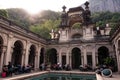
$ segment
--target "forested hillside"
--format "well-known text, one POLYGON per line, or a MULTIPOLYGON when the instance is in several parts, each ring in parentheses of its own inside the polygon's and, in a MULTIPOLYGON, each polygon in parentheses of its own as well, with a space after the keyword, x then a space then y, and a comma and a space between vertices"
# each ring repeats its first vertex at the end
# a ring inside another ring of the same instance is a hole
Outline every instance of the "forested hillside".
MULTIPOLYGON (((35 15, 31 15, 26 12, 25 10, 16 8, 11 8, 13 9, 0 10, 0 15, 8 18, 20 25, 36 33, 41 35, 42 36, 46 38, 50 38, 50 34, 49 34, 52 29, 56 30, 56 32, 60 23, 60 16, 61 12, 56 12, 49 10, 45 10, 35 15)), ((91 18, 92 18, 93 23, 97 24, 95 25, 101 27, 105 27, 106 22, 107 23, 111 24, 110 25, 113 29, 118 26, 119 26, 120 18, 120 13, 104 12, 98 12, 100 13, 96 13, 92 14, 91 18)))
POLYGON ((0 15, 5 17, 22 26, 25 28, 30 30, 36 33, 41 35, 42 36, 46 38, 50 38, 50 35, 49 34, 52 29, 58 30, 57 29, 60 23, 60 14, 62 13, 58 12, 57 12, 49 10, 45 10, 35 15, 31 15, 24 10, 25 9, 15 8, 11 8, 9 9, 5 9, 7 10, 1 9, 0 11, 0 15))
POLYGON ((23 9, 17 8, 9 8, 11 9, 6 9, 8 14, 8 18, 12 20, 14 22, 18 24, 23 26, 28 29, 31 24, 30 19, 31 16, 23 9))

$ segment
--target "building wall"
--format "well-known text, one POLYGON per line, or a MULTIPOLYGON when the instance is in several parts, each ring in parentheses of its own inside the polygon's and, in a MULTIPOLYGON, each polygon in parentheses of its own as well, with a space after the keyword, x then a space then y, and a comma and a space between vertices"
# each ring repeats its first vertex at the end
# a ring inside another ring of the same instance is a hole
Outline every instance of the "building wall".
POLYGON ((84 43, 70 44, 63 44, 53 45, 49 45, 49 48, 55 48, 57 50, 58 56, 58 62, 62 64, 62 55, 66 55, 66 64, 70 64, 71 67, 72 65, 71 59, 72 61, 71 57, 72 58, 71 54, 72 56, 72 49, 75 48, 79 48, 81 52, 81 61, 82 65, 86 65, 87 63, 87 55, 92 55, 92 68, 95 68, 96 66, 97 63, 98 65, 98 48, 103 47, 101 46, 106 46, 104 47, 108 48, 110 56, 111 55, 113 54, 112 44, 111 46, 109 42, 103 42, 95 43, 97 42, 93 43, 84 43))
POLYGON ((3 64, 4 65, 8 65, 9 60, 11 63, 13 51, 15 46, 14 45, 16 41, 20 41, 22 44, 22 56, 21 65, 24 65, 24 63, 26 67, 28 64, 28 60, 30 52, 30 48, 33 44, 35 47, 35 55, 34 68, 37 69, 39 68, 39 63, 41 50, 42 48, 46 48, 45 41, 45 40, 41 38, 30 32, 28 33, 26 30, 22 29, 18 26, 14 25, 10 25, 9 22, 10 21, 7 21, 1 18, 0 21, 0 34, 1 40, 3 40, 2 46, 1 46, 2 48, 0 56, 0 71, 2 71, 3 64))
MULTIPOLYGON (((115 32, 118 32, 112 40, 112 43, 115 48, 114 47, 116 55, 117 56, 115 56, 117 60, 118 70, 119 74, 120 72, 120 31, 119 33, 120 28, 115 32)), ((114 35, 113 34, 113 36, 114 36, 114 35)))
MULTIPOLYGON (((110 56, 114 56, 114 54, 116 51, 117 63, 118 61, 118 68, 120 72, 120 66, 119 68, 120 62, 120 52, 119 48, 120 44, 118 43, 120 39, 120 33, 118 33, 118 34, 113 40, 114 46, 115 44, 115 51, 114 53, 113 47, 112 45, 109 41, 100 41, 88 42, 84 42, 80 41, 76 43, 67 43, 66 41, 62 43, 61 42, 56 44, 47 45, 47 44, 46 40, 34 34, 19 27, 15 25, 10 25, 10 22, 3 19, 0 19, 0 37, 2 38, 3 42, 2 49, 2 53, 0 55, 0 71, 2 71, 2 67, 3 65, 7 65, 9 61, 11 61, 12 56, 14 47, 14 43, 17 41, 20 41, 22 43, 23 47, 22 54, 22 58, 21 65, 28 65, 28 61, 30 50, 30 46, 33 45, 35 46, 35 64, 34 62, 35 69, 38 69, 39 67, 40 55, 42 47, 43 48, 55 48, 57 51, 57 62, 63 63, 62 62, 62 55, 65 55, 66 57, 66 64, 70 64, 71 67, 72 65, 72 49, 75 48, 79 48, 81 52, 81 64, 83 65, 87 64, 87 55, 92 55, 92 67, 95 68, 98 63, 98 49, 103 46, 104 46, 109 49, 110 56)), ((69 40, 74 33, 73 31, 72 34, 68 33, 66 37, 68 37, 67 40, 68 42, 69 40), (68 35, 69 34, 71 35, 68 35)), ((93 32, 92 32, 89 39, 87 38, 83 38, 88 40, 93 38, 93 32), (92 38, 91 36, 92 34, 92 38)), ((65 33, 64 35, 66 35, 65 33)))

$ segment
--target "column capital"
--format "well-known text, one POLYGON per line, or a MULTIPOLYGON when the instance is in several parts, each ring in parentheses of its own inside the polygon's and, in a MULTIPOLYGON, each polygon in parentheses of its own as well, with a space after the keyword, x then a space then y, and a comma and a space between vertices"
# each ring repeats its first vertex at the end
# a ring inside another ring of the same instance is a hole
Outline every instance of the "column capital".
POLYGON ((120 47, 118 47, 118 51, 120 51, 120 47))
POLYGON ((7 47, 3 47, 2 51, 3 50, 4 53, 7 49, 7 47))
POLYGON ((35 54, 35 56, 38 56, 38 51, 36 51, 35 54))
POLYGON ((12 54, 13 53, 13 49, 11 49, 10 53, 12 54))
POLYGON ((26 51, 26 49, 23 49, 23 50, 22 54, 25 55, 26 51))
POLYGON ((10 40, 11 39, 14 37, 13 34, 14 33, 10 33, 8 36, 10 40))
POLYGON ((86 45, 84 45, 83 44, 82 49, 86 49, 86 45))
POLYGON ((25 42, 28 44, 32 43, 28 40, 25 42))

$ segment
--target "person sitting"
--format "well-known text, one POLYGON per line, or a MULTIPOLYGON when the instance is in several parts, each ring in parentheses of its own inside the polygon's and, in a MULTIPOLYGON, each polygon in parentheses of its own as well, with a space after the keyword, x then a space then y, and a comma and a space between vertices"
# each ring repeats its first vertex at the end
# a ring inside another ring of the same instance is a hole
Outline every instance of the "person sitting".
POLYGON ((13 71, 13 67, 11 62, 8 62, 8 67, 7 65, 8 69, 8 76, 12 76, 13 71))
POLYGON ((80 65, 79 68, 80 71, 84 71, 84 66, 82 65, 80 65))
POLYGON ((22 66, 19 64, 17 65, 18 69, 18 73, 21 74, 22 72, 22 66))
POLYGON ((29 65, 28 64, 25 68, 25 73, 30 73, 31 71, 31 66, 29 65))
POLYGON ((45 70, 45 66, 43 62, 41 65, 41 69, 42 71, 45 70))
POLYGON ((71 68, 69 64, 67 64, 66 69, 67 71, 71 70, 71 68))
POLYGON ((25 63, 22 67, 22 73, 25 73, 25 67, 26 69, 25 65, 25 63))
POLYGON ((8 69, 7 65, 4 65, 3 67, 1 76, 4 77, 8 76, 8 69))

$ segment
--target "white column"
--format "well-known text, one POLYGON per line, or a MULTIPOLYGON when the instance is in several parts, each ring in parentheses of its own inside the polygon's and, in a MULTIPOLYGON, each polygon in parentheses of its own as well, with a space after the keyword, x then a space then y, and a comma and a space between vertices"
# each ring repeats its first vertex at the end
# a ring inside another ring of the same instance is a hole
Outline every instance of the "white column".
POLYGON ((96 58, 95 51, 95 46, 92 51, 92 63, 93 63, 92 67, 95 68, 96 67, 96 63, 95 56, 96 58))
POLYGON ((39 68, 40 55, 41 47, 39 46, 36 52, 35 59, 35 69, 38 70, 39 68))
POLYGON ((30 46, 30 42, 28 40, 26 44, 26 48, 25 59, 25 66, 29 65, 28 64, 29 51, 30 49, 29 50, 30 46))
POLYGON ((38 69, 39 69, 40 64, 39 66, 40 60, 40 54, 41 48, 38 49, 37 57, 37 61, 36 65, 38 69))
POLYGON ((117 46, 117 53, 116 51, 117 55, 117 59, 118 67, 118 71, 120 74, 120 50, 117 46))
POLYGON ((84 55, 84 65, 87 64, 87 54, 86 56, 87 52, 86 54, 86 48, 84 46, 84 53, 83 51, 84 55))
POLYGON ((9 61, 13 60, 12 59, 12 55, 14 50, 14 46, 11 46, 11 48, 9 56, 9 61))
POLYGON ((60 50, 59 57, 59 63, 62 63, 61 54, 62 54, 60 50))
POLYGON ((8 40, 7 51, 5 57, 6 55, 5 60, 5 65, 7 65, 10 60, 11 52, 12 41, 13 37, 11 36, 9 36, 8 40))
POLYGON ((25 63, 25 50, 23 50, 22 53, 22 60, 21 65, 24 65, 25 63))
POLYGON ((69 64, 69 51, 67 51, 66 56, 66 64, 69 64))
POLYGON ((96 63, 97 65, 98 63, 98 53, 94 53, 96 54, 95 56, 96 58, 95 57, 96 63))
POLYGON ((2 70, 2 68, 4 64, 4 59, 5 61, 4 57, 6 52, 6 49, 3 48, 3 50, 1 54, 1 58, 0 62, 1 60, 0 65, 0 73, 2 70))
POLYGON ((69 62, 71 63, 69 63, 72 68, 72 55, 71 57, 72 54, 70 52, 69 57, 69 62))
POLYGON ((38 68, 38 63, 37 65, 38 61, 38 55, 36 51, 35 56, 34 67, 35 70, 39 69, 38 68))
POLYGON ((84 65, 84 61, 83 52, 81 54, 81 65, 84 65))
POLYGON ((117 68, 118 66, 118 71, 120 74, 120 64, 119 60, 120 62, 119 56, 119 52, 117 43, 119 42, 115 42, 114 45, 115 43, 115 49, 117 61, 117 66, 118 64, 117 68))
POLYGON ((119 57, 118 66, 118 70, 120 74, 120 49, 119 52, 119 57))

